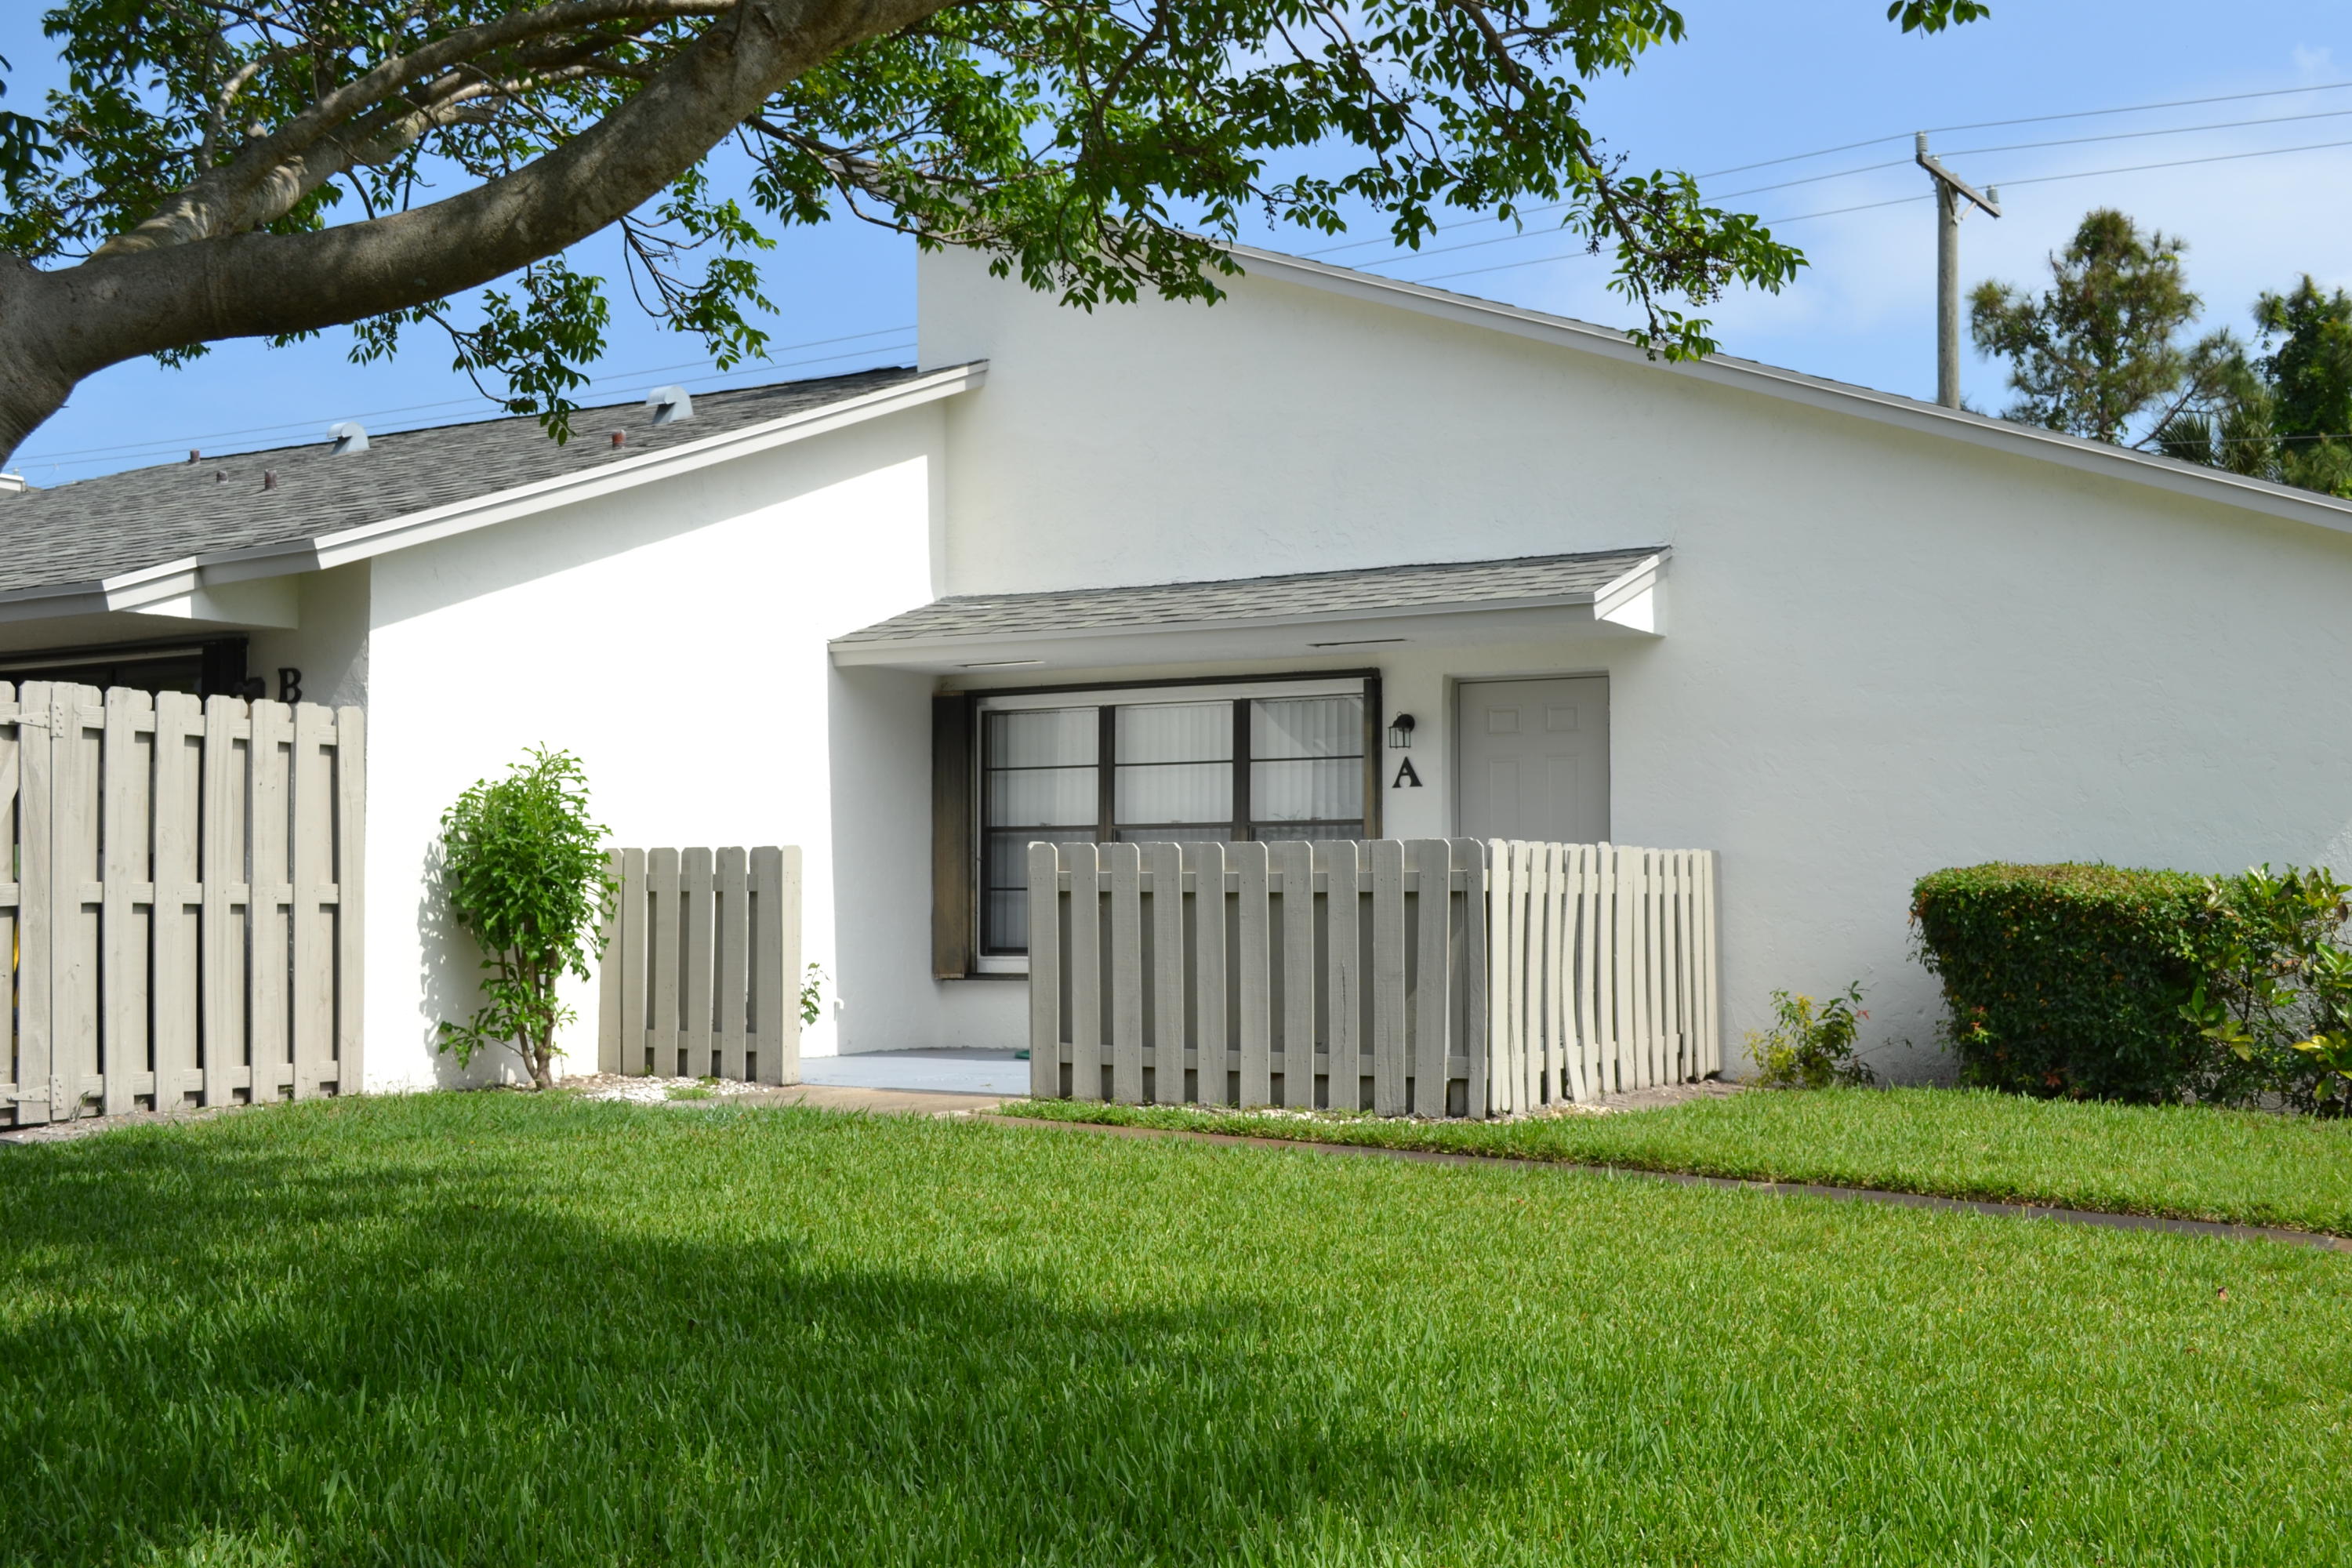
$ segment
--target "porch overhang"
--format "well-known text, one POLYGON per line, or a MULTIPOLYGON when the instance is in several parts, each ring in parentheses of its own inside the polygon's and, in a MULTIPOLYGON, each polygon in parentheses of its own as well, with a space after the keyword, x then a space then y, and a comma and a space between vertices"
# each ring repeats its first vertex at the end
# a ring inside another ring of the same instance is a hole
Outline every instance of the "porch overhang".
POLYGON ((1073 669, 1236 660, 1260 661, 1367 653, 1408 645, 1476 646, 1585 635, 1656 637, 1664 632, 1664 581, 1671 552, 1663 545, 1582 554, 1434 563, 1264 577, 1036 593, 950 596, 834 639, 828 644, 835 664, 946 674, 994 669, 1073 669))

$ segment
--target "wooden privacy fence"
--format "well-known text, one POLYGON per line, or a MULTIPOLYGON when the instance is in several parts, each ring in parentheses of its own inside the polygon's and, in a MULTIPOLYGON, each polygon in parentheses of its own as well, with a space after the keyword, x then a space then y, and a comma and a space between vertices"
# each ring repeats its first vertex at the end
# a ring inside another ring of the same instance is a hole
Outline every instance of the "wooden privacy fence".
POLYGON ((1465 839, 1029 846, 1029 913, 1032 1094, 1115 1101, 1368 1109, 1383 1115, 1492 1116, 1718 1072, 1714 852, 1465 839))
POLYGON ((614 916, 605 928, 600 978, 599 1070, 633 1075, 705 1077, 782 1084, 799 1082, 801 944, 801 851, 796 847, 620 849, 611 854, 610 873, 621 887, 614 916))
POLYGON ((364 814, 364 720, 360 710, 28 681, 18 690, 0 682, 0 1108, 16 1126, 93 1115, 354 1092, 362 1087, 362 880, 364 814))

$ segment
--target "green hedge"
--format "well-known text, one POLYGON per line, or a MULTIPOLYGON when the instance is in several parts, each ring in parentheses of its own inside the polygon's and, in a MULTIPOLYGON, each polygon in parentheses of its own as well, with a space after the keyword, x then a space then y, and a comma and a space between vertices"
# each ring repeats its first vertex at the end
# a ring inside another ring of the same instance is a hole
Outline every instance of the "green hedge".
POLYGON ((1949 1036, 1966 1083, 2031 1094, 2147 1101, 2175 1100, 2202 1086, 2213 1050, 2179 1010, 2196 978, 2184 942, 2205 910, 2209 879, 2193 874, 2077 864, 2035 866, 1990 864, 1934 872, 1916 884, 1913 912, 1921 958, 1941 981, 1949 1008, 1949 1036))

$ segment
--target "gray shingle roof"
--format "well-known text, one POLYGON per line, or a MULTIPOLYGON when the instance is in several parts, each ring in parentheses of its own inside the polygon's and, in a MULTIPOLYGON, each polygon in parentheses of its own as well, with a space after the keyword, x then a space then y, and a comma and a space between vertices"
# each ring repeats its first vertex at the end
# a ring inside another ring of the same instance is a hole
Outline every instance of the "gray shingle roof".
POLYGON ((1667 547, 1655 545, 1600 552, 1422 564, 1213 581, 1034 593, 950 596, 836 638, 835 644, 903 642, 1192 623, 1349 615, 1442 605, 1580 601, 1667 547))
POLYGON ((559 447, 532 417, 513 417, 373 437, 368 452, 336 457, 326 441, 129 471, 0 497, 0 593, 99 580, 188 557, 301 541, 561 476, 762 423, 911 380, 920 373, 902 366, 741 390, 694 395, 694 418, 656 426, 643 402, 584 410, 574 417, 572 439, 559 447), (276 474, 275 489, 262 489, 265 470, 276 474), (625 432, 625 446, 611 446, 614 430, 625 432))

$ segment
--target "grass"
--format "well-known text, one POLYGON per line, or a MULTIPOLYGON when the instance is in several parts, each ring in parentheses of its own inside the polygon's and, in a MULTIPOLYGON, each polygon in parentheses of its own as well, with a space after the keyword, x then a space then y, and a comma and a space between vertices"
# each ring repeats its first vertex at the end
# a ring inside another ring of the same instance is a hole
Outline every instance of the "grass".
POLYGON ((1434 1167, 917 1121, 472 1095, 308 1104, 0 1153, 0 1333, 11 1385, 0 1410, 0 1539, 48 1564, 1177 1563, 1755 1565, 2310 1563, 2342 1560, 2352 1509, 2343 1478, 2352 1406, 2341 1347, 2352 1337, 2352 1259, 2302 1248, 2015 1223, 1506 1167, 1434 1167))
POLYGON ((2189 1107, 2148 1107, 2026 1099, 1987 1091, 1827 1089, 1803 1092, 1751 1092, 1660 1110, 1495 1123, 1436 1122, 1039 1101, 1006 1105, 1003 1114, 1067 1121, 1148 1125, 1298 1140, 1412 1148, 1775 1181, 1803 1182, 2352 1234, 2352 1123, 2189 1107))

